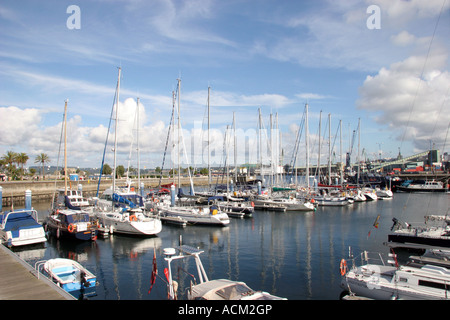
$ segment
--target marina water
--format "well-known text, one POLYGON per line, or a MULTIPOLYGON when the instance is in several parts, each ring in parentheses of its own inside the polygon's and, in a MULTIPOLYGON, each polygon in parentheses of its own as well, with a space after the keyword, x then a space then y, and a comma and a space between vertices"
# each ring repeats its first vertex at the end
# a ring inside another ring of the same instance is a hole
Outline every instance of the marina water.
MULTIPOLYGON (((425 214, 448 214, 449 202, 448 194, 395 193, 393 199, 356 203, 343 207, 320 207, 314 212, 289 212, 255 211, 252 218, 232 219, 227 227, 195 226, 180 227, 171 225, 163 225, 163 230, 158 236, 150 238, 129 237, 115 234, 105 239, 99 238, 94 242, 74 242, 50 238, 46 245, 15 250, 17 254, 33 266, 36 261, 61 257, 75 259, 96 275, 99 282, 95 296, 90 300, 167 300, 167 289, 163 270, 166 266, 163 254, 163 248, 179 246, 179 242, 205 250, 201 257, 209 279, 224 278, 246 282, 253 290, 263 290, 291 300, 337 300, 341 292, 339 266, 340 259, 348 257, 349 247, 356 256, 363 250, 388 254, 389 248, 384 246, 394 218, 411 223, 423 223, 425 214), (158 276, 150 294, 149 290, 154 252, 157 260, 158 276), (378 229, 373 226, 379 214, 378 229)), ((196 272, 193 259, 183 259, 172 263, 173 278, 179 283, 178 299, 186 299, 186 290, 196 272)), ((42 221, 48 213, 49 203, 32 203, 42 221)), ((397 252, 395 253, 409 255, 403 252, 397 252)))

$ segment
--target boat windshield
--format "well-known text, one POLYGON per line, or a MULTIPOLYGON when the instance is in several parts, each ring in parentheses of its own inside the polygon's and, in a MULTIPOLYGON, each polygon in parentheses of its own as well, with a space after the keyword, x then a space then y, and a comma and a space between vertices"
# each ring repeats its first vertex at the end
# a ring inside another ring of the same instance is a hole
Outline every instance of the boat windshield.
POLYGON ((89 222, 89 215, 85 213, 76 213, 78 214, 73 214, 65 216, 67 217, 67 223, 72 223, 85 222, 89 222))
POLYGON ((216 291, 215 293, 226 300, 232 300, 243 295, 249 294, 250 293, 254 291, 244 284, 238 283, 237 283, 230 286, 224 287, 216 291))

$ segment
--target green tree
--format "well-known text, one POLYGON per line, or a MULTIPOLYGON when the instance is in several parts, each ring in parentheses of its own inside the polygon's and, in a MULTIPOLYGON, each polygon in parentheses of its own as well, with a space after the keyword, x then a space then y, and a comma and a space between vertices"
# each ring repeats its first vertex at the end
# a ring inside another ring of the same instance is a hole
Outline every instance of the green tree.
POLYGON ((8 175, 14 179, 17 175, 17 172, 15 164, 17 161, 17 156, 18 154, 12 151, 7 151, 7 152, 1 159, 3 164, 6 168, 8 175))
POLYGON ((29 156, 25 153, 18 153, 16 157, 16 161, 21 167, 21 174, 23 177, 24 173, 24 166, 27 162, 29 158, 29 156))
POLYGON ((105 163, 103 166, 102 173, 104 175, 110 175, 112 173, 112 169, 109 165, 105 163))
POLYGON ((44 153, 42 153, 35 157, 35 163, 40 163, 42 166, 42 175, 44 180, 45 178, 45 174, 44 168, 45 164, 46 164, 50 163, 50 159, 48 155, 44 153))
POLYGON ((120 178, 124 175, 125 171, 125 169, 123 165, 119 165, 118 167, 117 165, 116 172, 116 178, 120 178))

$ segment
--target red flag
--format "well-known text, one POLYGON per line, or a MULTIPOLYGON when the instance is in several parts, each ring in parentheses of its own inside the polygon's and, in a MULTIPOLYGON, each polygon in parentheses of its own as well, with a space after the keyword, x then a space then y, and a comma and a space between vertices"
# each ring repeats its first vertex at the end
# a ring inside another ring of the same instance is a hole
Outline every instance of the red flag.
POLYGON ((156 280, 157 270, 156 256, 155 249, 154 250, 153 265, 151 278, 150 280, 150 284, 151 284, 150 288, 148 292, 149 295, 151 291, 154 284, 156 280))

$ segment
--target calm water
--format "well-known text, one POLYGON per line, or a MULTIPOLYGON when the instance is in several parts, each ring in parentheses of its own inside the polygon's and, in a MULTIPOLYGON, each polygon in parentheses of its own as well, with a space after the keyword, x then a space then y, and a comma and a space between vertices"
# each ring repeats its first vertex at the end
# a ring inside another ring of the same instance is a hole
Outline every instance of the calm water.
MULTIPOLYGON (((184 228, 164 224, 161 234, 152 238, 138 238, 114 235, 106 239, 99 238, 96 242, 77 243, 50 239, 43 248, 24 250, 18 253, 32 265, 39 260, 61 257, 66 258, 75 258, 96 275, 99 282, 94 300, 161 300, 167 297, 166 284, 158 278, 150 294, 148 293, 154 249, 156 253, 158 273, 164 279, 163 269, 166 265, 162 253, 164 248, 177 246, 181 235, 183 243, 203 249, 202 262, 210 279, 225 278, 244 281, 253 289, 266 291, 293 300, 337 300, 341 292, 339 266, 340 258, 347 258, 349 245, 356 255, 363 250, 388 253, 388 248, 384 245, 394 217, 404 221, 422 223, 426 214, 445 214, 449 207, 449 194, 410 194, 396 193, 393 199, 353 204, 342 208, 321 207, 315 212, 285 212, 256 211, 251 219, 232 219, 228 227, 188 226, 184 228), (377 215, 381 215, 378 229, 372 227, 377 215)), ((175 278, 179 283, 178 298, 186 297, 184 289, 188 287, 191 279, 181 268, 196 276, 193 258, 171 263, 175 278)), ((49 205, 45 203, 33 203, 41 218, 45 216, 49 205)))

